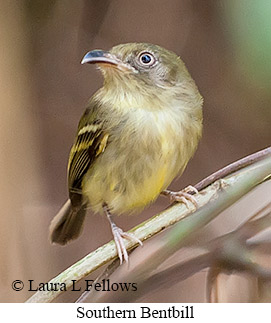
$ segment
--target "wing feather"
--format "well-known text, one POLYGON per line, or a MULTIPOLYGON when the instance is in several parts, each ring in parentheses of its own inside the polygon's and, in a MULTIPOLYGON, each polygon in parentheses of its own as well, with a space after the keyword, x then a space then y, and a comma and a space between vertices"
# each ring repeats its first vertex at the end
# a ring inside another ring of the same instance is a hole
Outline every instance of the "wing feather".
POLYGON ((103 123, 97 119, 91 109, 87 109, 85 113, 81 119, 78 127, 77 136, 73 145, 71 149, 68 166, 68 173, 69 193, 72 205, 74 206, 82 204, 82 196, 81 192, 82 186, 82 181, 84 176, 98 156, 103 152, 106 147, 108 136, 108 134, 103 131, 103 123))

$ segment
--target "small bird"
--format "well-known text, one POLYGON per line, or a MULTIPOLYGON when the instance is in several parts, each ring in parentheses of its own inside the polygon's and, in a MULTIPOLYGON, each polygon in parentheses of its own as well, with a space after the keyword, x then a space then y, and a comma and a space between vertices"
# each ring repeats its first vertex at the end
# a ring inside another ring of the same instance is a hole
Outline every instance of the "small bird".
POLYGON ((104 85, 91 98, 78 126, 76 137, 70 153, 68 164, 68 180, 69 198, 50 224, 50 241, 64 245, 80 235, 87 209, 106 215, 110 223, 120 261, 128 261, 128 254, 122 239, 132 239, 141 244, 143 243, 133 235, 122 231, 113 221, 112 214, 132 213, 141 210, 156 199, 161 194, 168 195, 175 200, 187 202, 187 198, 194 202, 193 197, 185 190, 178 192, 172 192, 166 189, 175 177, 181 175, 196 149, 202 133, 202 108, 203 100, 183 61, 174 53, 159 46, 146 43, 128 43, 113 47, 110 51, 94 50, 87 53, 81 63, 96 64, 104 78, 104 85))

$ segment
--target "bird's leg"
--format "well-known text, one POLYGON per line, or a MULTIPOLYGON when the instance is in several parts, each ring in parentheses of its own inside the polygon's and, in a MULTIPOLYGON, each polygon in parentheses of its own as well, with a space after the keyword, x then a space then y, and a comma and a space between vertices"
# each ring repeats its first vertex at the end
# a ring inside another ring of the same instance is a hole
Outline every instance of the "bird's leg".
POLYGON ((120 260, 120 264, 122 264, 123 260, 124 259, 127 263, 128 261, 128 255, 124 242, 123 238, 125 238, 132 241, 135 241, 141 245, 143 245, 141 241, 136 237, 133 234, 125 232, 115 224, 112 218, 112 215, 109 210, 107 205, 105 203, 103 207, 103 208, 106 215, 110 223, 112 232, 116 246, 118 254, 118 256, 120 260))
POLYGON ((183 202, 189 208, 188 201, 192 202, 195 206, 197 209, 198 205, 197 201, 193 195, 198 193, 198 190, 194 187, 190 185, 184 189, 180 191, 176 192, 168 190, 165 190, 161 192, 162 195, 167 196, 169 197, 171 202, 183 202))

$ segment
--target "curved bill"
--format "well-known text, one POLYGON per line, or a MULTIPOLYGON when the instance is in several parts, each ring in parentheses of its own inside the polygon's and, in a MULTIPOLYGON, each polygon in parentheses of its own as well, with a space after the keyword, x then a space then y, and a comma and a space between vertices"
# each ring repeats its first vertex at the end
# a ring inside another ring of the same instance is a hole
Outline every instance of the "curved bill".
POLYGON ((102 63, 116 65, 120 64, 116 57, 109 53, 109 52, 101 50, 95 50, 88 52, 83 58, 80 64, 90 63, 88 64, 102 63))

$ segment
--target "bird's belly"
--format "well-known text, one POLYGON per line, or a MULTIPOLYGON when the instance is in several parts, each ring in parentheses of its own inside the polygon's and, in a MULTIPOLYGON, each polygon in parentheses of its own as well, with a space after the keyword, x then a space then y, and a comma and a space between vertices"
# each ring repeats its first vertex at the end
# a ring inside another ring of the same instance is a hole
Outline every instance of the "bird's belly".
POLYGON ((130 149, 126 148, 112 151, 109 146, 90 170, 83 183, 83 193, 88 199, 90 205, 95 212, 102 212, 102 207, 105 202, 112 212, 117 214, 136 211, 142 209, 157 198, 161 191, 164 190, 178 173, 182 165, 176 160, 176 151, 173 150, 161 152, 161 148, 154 144, 147 149, 143 150, 135 147, 130 149))
POLYGON ((90 205, 95 212, 102 212, 104 202, 108 205, 112 212, 117 214, 139 210, 143 208, 156 199, 162 190, 166 189, 171 182, 176 176, 181 174, 192 155, 197 145, 198 140, 197 132, 199 127, 190 122, 189 132, 183 125, 183 119, 182 115, 178 114, 169 115, 162 112, 159 114, 150 113, 146 114, 138 110, 133 122, 127 122, 124 128, 117 127, 118 131, 111 131, 110 139, 103 153, 97 159, 84 178, 82 189, 83 189, 83 195, 87 197, 90 205), (139 127, 133 127, 135 118, 142 121, 139 127))

